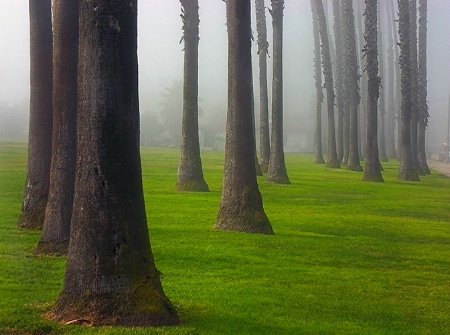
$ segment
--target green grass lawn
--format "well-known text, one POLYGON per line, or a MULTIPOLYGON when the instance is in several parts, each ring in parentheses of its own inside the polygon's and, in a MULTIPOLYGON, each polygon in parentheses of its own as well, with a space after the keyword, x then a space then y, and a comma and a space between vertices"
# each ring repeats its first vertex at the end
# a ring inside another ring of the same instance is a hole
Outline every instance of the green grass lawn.
POLYGON ((450 179, 437 173, 422 178, 421 183, 397 182, 397 162, 384 163, 384 183, 361 183, 362 174, 344 170, 331 170, 322 165, 314 165, 312 156, 286 153, 287 168, 292 185, 269 184, 264 177, 258 177, 265 208, 275 232, 273 236, 217 231, 213 227, 220 199, 222 177, 223 153, 210 151, 203 153, 204 174, 212 192, 206 193, 179 193, 175 191, 178 151, 174 149, 142 148, 143 179, 152 246, 157 266, 163 274, 162 282, 166 293, 177 308, 183 323, 176 327, 148 328, 128 328, 64 326, 46 320, 42 317, 52 306, 61 289, 66 258, 36 256, 31 253, 39 238, 39 232, 19 229, 15 225, 20 211, 26 160, 26 145, 0 144, 0 334, 272 334, 450 334, 450 179))

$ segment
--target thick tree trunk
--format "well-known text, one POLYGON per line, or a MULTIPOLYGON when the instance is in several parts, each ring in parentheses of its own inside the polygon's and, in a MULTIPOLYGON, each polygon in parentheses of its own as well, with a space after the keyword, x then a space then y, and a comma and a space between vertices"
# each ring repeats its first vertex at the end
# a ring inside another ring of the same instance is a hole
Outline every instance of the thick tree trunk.
POLYGON ((329 45, 327 24, 323 6, 322 0, 315 0, 318 18, 319 27, 319 31, 322 43, 322 63, 325 82, 325 86, 327 93, 328 124, 327 160, 326 166, 330 168, 340 168, 340 162, 337 157, 336 142, 334 110, 334 105, 335 97, 333 85, 334 85, 333 80, 332 66, 329 45))
POLYGON ((418 157, 421 170, 426 174, 430 174, 430 170, 427 163, 426 150, 426 129, 429 116, 427 98, 427 0, 419 0, 419 13, 420 15, 419 20, 418 65, 418 106, 419 110, 418 133, 418 157))
POLYGON ((30 32, 30 110, 27 169, 21 214, 17 223, 19 227, 34 229, 39 229, 43 226, 47 201, 48 197, 52 148, 52 33, 51 10, 51 0, 29 0, 30 32))
POLYGON ((291 184, 286 169, 284 151, 283 128, 283 40, 283 20, 284 0, 272 0, 272 10, 271 10, 273 26, 273 70, 272 93, 272 121, 271 144, 271 148, 267 178, 269 182, 285 184, 291 184))
POLYGON ((366 42, 365 55, 367 64, 366 69, 368 77, 368 89, 367 122, 367 157, 364 172, 363 181, 367 181, 384 182, 383 178, 381 174, 377 138, 377 101, 379 97, 380 83, 378 59, 377 32, 377 0, 365 0, 366 7, 365 16, 365 38, 366 42))
POLYGON ((401 51, 399 60, 401 72, 401 116, 400 139, 400 162, 398 179, 408 181, 419 181, 419 177, 416 169, 414 165, 411 148, 411 120, 412 100, 411 96, 412 92, 411 49, 410 36, 411 32, 410 27, 410 11, 409 0, 398 0, 399 26, 400 47, 401 51))
POLYGON ((386 102, 387 90, 384 61, 385 57, 383 36, 382 31, 381 18, 381 3, 378 7, 378 42, 379 56, 379 71, 381 79, 381 88, 379 102, 379 119, 380 123, 378 129, 378 146, 379 160, 382 162, 388 162, 386 151, 386 122, 385 124, 386 116, 386 102))
POLYGON ((267 73, 267 56, 268 52, 267 31, 265 9, 264 0, 255 0, 256 18, 257 36, 259 63, 259 87, 260 97, 259 95, 260 109, 260 165, 262 172, 267 174, 270 156, 270 146, 269 123, 268 100, 267 73))
POLYGON ((322 83, 320 57, 320 39, 318 21, 316 5, 315 0, 310 0, 312 15, 313 30, 314 44, 314 72, 316 92, 316 102, 315 125, 314 153, 315 157, 315 164, 326 164, 323 158, 322 143, 322 104, 323 100, 322 83))
POLYGON ((190 191, 205 192, 209 191, 208 186, 204 179, 200 151, 198 128, 198 53, 199 31, 199 15, 198 0, 180 0, 183 10, 183 14, 184 60, 183 110, 182 127, 182 133, 176 189, 180 191, 190 191))
POLYGON ((224 179, 221 202, 215 225, 216 229, 230 230, 254 233, 273 234, 272 228, 263 208, 262 198, 258 187, 255 168, 255 151, 252 121, 252 93, 251 52, 251 15, 250 0, 226 0, 227 12, 228 44, 228 104, 226 132, 224 179))
POLYGON ((76 152, 76 126, 77 104, 77 70, 78 62, 79 0, 60 0, 53 2, 53 43, 54 47, 53 60, 53 143, 50 176, 50 183, 48 200, 42 234, 35 252, 45 254, 66 254, 68 249, 73 200, 76 152))
POLYGON ((349 120, 350 124, 349 145, 349 153, 347 165, 347 169, 353 171, 363 171, 363 170, 360 164, 359 151, 359 141, 358 137, 359 133, 358 112, 358 107, 360 100, 358 83, 359 79, 358 62, 356 48, 356 38, 352 0, 343 0, 343 17, 345 36, 345 42, 347 53, 346 61, 347 67, 347 73, 346 80, 348 81, 349 97, 350 99, 348 109, 349 107, 349 120))
POLYGON ((130 326, 167 325, 179 323, 177 315, 163 291, 150 247, 143 194, 139 147, 139 125, 137 47, 137 0, 121 2, 82 0, 80 7, 80 34, 78 114, 77 155, 74 204, 68 258, 63 290, 49 317, 62 322, 77 319, 85 319, 96 325, 125 325, 130 326))

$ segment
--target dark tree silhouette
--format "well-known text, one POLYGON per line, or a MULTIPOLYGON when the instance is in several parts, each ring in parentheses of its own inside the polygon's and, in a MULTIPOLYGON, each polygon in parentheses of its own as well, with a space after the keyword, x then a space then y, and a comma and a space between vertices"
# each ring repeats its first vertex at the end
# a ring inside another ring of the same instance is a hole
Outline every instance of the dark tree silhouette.
POLYGON ((180 0, 182 7, 183 33, 184 47, 184 72, 182 133, 180 153, 180 157, 176 187, 180 191, 209 191, 208 186, 204 179, 200 153, 199 137, 198 130, 198 53, 199 31, 199 15, 198 0, 180 0))
POLYGON ((350 130, 349 137, 349 152, 347 164, 347 169, 353 171, 363 171, 363 170, 360 164, 359 151, 359 145, 358 134, 359 130, 358 115, 358 106, 360 101, 359 88, 358 84, 359 80, 358 62, 356 48, 356 42, 353 5, 352 0, 343 0, 342 12, 342 16, 344 24, 346 56, 346 79, 349 92, 349 105, 348 103, 349 113, 350 130))
POLYGON ((377 0, 365 0, 366 7, 365 14, 365 38, 366 44, 364 49, 366 60, 366 70, 368 77, 368 90, 367 123, 367 151, 366 149, 367 157, 364 172, 363 181, 373 181, 380 182, 384 181, 381 174, 378 151, 377 136, 377 101, 379 97, 380 83, 381 79, 379 75, 377 36, 377 0))
POLYGON ((29 0, 30 34, 30 110, 27 169, 21 214, 18 220, 18 226, 25 228, 38 229, 42 228, 44 222, 45 212, 48 197, 52 146, 52 33, 51 10, 51 0, 29 0))
POLYGON ((272 16, 273 30, 273 70, 272 93, 272 119, 271 148, 267 178, 271 182, 285 184, 291 184, 287 172, 285 162, 283 136, 283 48, 283 22, 284 0, 271 0, 272 6, 270 12, 272 16))
POLYGON ((418 107, 419 111, 418 130, 418 157, 421 170, 426 174, 430 174, 430 170, 427 163, 426 150, 426 129, 429 116, 427 98, 427 0, 419 0, 419 30, 418 53, 418 107))
POLYGON ((379 111, 378 142, 378 150, 379 160, 382 162, 388 162, 386 151, 386 120, 387 88, 386 82, 385 61, 385 48, 382 29, 381 2, 378 6, 378 36, 379 62, 379 71, 381 79, 381 87, 379 101, 379 111))
POLYGON ((79 58, 77 159, 76 168, 74 205, 67 265, 63 289, 49 317, 62 322, 84 318, 96 325, 124 325, 132 326, 179 324, 177 314, 163 291, 150 247, 143 194, 139 147, 139 119, 137 53, 137 0, 115 2, 104 0, 81 0, 80 5, 80 49, 79 58))
POLYGON ((53 43, 54 47, 53 58, 53 120, 52 155, 50 173, 50 185, 45 217, 42 233, 35 252, 45 254, 66 254, 68 249, 73 200, 76 151, 76 125, 77 103, 77 81, 79 13, 79 0, 61 0, 53 3, 53 43))
POLYGON ((411 101, 412 87, 411 59, 410 26, 410 7, 409 0, 398 0, 398 14, 399 12, 398 26, 400 50, 400 55, 399 59, 401 74, 401 113, 400 136, 400 142, 399 149, 400 161, 398 179, 408 181, 419 181, 419 177, 413 161, 411 147, 411 115, 412 105, 411 101))
POLYGON ((227 16, 228 42, 228 104, 226 134, 224 176, 221 202, 215 225, 216 229, 239 231, 253 233, 273 234, 272 228, 263 208, 262 198, 258 187, 255 166, 255 154, 252 107, 251 38, 251 11, 250 0, 226 0, 227 16))
POLYGON ((259 64, 259 86, 260 96, 259 95, 260 108, 260 165, 262 172, 267 174, 270 156, 270 146, 269 123, 268 100, 267 73, 267 56, 268 52, 267 31, 265 9, 264 0, 255 0, 256 19, 257 37, 259 64))
POLYGON ((328 124, 327 162, 326 166, 330 168, 340 168, 340 162, 337 157, 335 128, 334 109, 334 105, 335 97, 333 85, 333 76, 331 59, 329 46, 327 24, 323 6, 322 0, 315 0, 318 18, 320 35, 322 44, 321 43, 322 63, 325 83, 325 87, 327 92, 328 124))
POLYGON ((316 98, 315 128, 315 137, 314 146, 315 164, 326 164, 323 158, 322 143, 322 116, 321 118, 322 110, 323 95, 322 86, 321 62, 320 49, 320 39, 319 30, 318 19, 315 0, 310 0, 311 5, 312 17, 313 28, 314 44, 314 67, 315 71, 314 76, 315 76, 316 98))

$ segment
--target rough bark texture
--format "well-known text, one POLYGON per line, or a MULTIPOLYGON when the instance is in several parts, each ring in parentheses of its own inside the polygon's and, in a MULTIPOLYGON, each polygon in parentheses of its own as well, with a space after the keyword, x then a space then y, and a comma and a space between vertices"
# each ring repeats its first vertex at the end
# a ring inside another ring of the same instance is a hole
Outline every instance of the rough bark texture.
POLYGON ((349 108, 350 125, 349 144, 349 154, 347 164, 347 169, 353 171, 363 171, 363 170, 360 164, 359 151, 359 141, 358 136, 359 134, 358 112, 358 106, 360 101, 359 88, 358 84, 359 80, 358 62, 356 48, 356 39, 354 17, 352 0, 343 0, 343 16, 344 22, 346 54, 347 74, 346 78, 349 91, 349 97, 350 99, 348 108, 349 108))
POLYGON ((226 134, 224 175, 221 202, 215 225, 217 229, 238 231, 252 233, 274 234, 272 228, 263 208, 262 198, 258 187, 255 168, 255 147, 253 143, 254 139, 252 120, 252 84, 251 61, 251 28, 250 24, 251 16, 250 0, 226 0, 227 12, 228 44, 228 104, 226 134))
POLYGON ((323 6, 322 0, 315 0, 317 12, 321 42, 322 63, 325 82, 325 86, 327 93, 328 123, 327 159, 326 166, 330 168, 340 168, 340 162, 337 157, 336 144, 336 137, 334 111, 334 105, 335 97, 333 85, 334 85, 333 80, 332 66, 329 46, 327 24, 323 6))
POLYGON ((67 254, 70 232, 70 225, 72 212, 76 153, 76 125, 77 103, 77 79, 79 14, 78 16, 79 0, 60 0, 53 3, 53 43, 54 47, 53 60, 53 141, 50 175, 50 187, 42 233, 35 252, 43 254, 67 254))
POLYGON ((77 155, 74 203, 68 258, 63 290, 49 317, 62 322, 77 319, 85 319, 96 325, 125 325, 130 326, 167 325, 180 323, 176 312, 163 292, 150 247, 142 185, 139 146, 139 121, 137 55, 137 1, 115 2, 103 0, 82 0, 80 4, 80 49, 79 58, 77 155))
POLYGON ((283 22, 284 0, 272 0, 272 7, 271 11, 273 26, 273 70, 272 93, 272 121, 271 144, 271 148, 267 178, 269 182, 285 184, 291 184, 286 169, 284 152, 283 131, 283 43, 283 22))
POLYGON ((364 49, 366 60, 366 70, 368 77, 368 89, 367 122, 367 151, 366 149, 367 157, 364 172, 363 181, 371 181, 382 182, 384 181, 381 174, 378 151, 377 136, 377 101, 379 97, 380 83, 378 59, 377 40, 377 0, 365 0, 366 7, 365 14, 365 38, 366 44, 364 49))
POLYGON ((264 0, 255 0, 256 20, 257 38, 259 62, 259 90, 260 94, 259 98, 260 106, 260 165, 262 172, 267 174, 270 156, 270 146, 269 123, 268 100, 267 73, 267 56, 268 52, 267 31, 265 9, 264 0))
POLYGON ((430 174, 430 170, 427 163, 426 150, 426 129, 428 122, 429 115, 428 111, 427 92, 427 0, 419 0, 419 30, 418 53, 418 107, 419 111, 418 130, 418 154, 419 164, 422 172, 426 174, 430 174))
POLYGON ((323 159, 322 142, 322 105, 323 99, 322 82, 321 71, 320 40, 318 20, 315 0, 310 0, 311 5, 312 17, 313 28, 314 46, 314 72, 316 92, 316 102, 315 125, 315 135, 314 146, 315 164, 325 164, 325 160, 323 159))
POLYGON ((198 0, 180 0, 182 7, 184 50, 184 70, 183 103, 182 133, 180 153, 180 157, 176 187, 180 191, 191 191, 208 192, 209 188, 203 177, 203 172, 201 160, 198 130, 198 53, 199 31, 199 15, 198 0))
POLYGON ((401 116, 400 139, 400 162, 398 179, 408 181, 419 181, 419 177, 413 161, 411 147, 411 113, 412 105, 411 101, 412 87, 411 69, 410 18, 410 13, 409 0, 398 0, 399 25, 398 32, 399 30, 400 55, 399 59, 401 74, 401 116))
POLYGON ((378 150, 379 160, 382 162, 388 162, 386 151, 386 113, 387 91, 385 65, 385 60, 384 43, 382 31, 381 16, 381 4, 378 8, 378 36, 379 62, 379 71, 381 79, 381 86, 379 102, 379 116, 378 137, 378 150))
POLYGON ((52 35, 51 8, 51 0, 29 0, 30 29, 30 110, 29 129, 27 170, 23 197, 22 210, 17 223, 19 227, 34 229, 39 229, 43 226, 48 196, 52 147, 52 35))
POLYGON ((395 76, 395 70, 394 49, 397 47, 394 43, 394 37, 393 35, 395 31, 393 26, 395 25, 394 20, 394 16, 391 10, 392 1, 389 3, 385 2, 386 10, 388 36, 387 43, 387 60, 388 64, 387 69, 387 85, 386 89, 387 95, 387 118, 386 151, 387 157, 392 159, 397 157, 396 150, 395 130, 396 126, 396 105, 395 101, 396 97, 395 93, 396 91, 396 86, 394 78, 395 76))
POLYGON ((336 89, 337 111, 337 124, 336 143, 337 157, 339 161, 342 161, 344 154, 344 117, 345 105, 344 74, 345 76, 343 53, 344 55, 343 35, 340 0, 333 0, 334 31, 336 50, 335 72, 336 80, 335 85, 336 89))

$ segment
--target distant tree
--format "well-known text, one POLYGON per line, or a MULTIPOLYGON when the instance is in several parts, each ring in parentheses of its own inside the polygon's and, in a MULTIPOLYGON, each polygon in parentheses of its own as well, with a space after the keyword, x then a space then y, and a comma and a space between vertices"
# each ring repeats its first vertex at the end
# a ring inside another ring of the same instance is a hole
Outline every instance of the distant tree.
POLYGON ((326 164, 323 158, 322 145, 322 122, 321 120, 323 96, 322 86, 321 63, 320 52, 321 54, 320 44, 320 40, 318 20, 316 5, 315 0, 310 0, 312 13, 313 32, 314 40, 314 59, 316 96, 315 130, 314 152, 315 156, 315 164, 326 164))
POLYGON ((401 51, 399 60, 401 72, 401 113, 400 136, 400 142, 399 149, 400 161, 398 179, 408 181, 419 181, 419 177, 413 161, 411 147, 411 134, 410 130, 411 126, 411 99, 412 89, 411 68, 410 17, 410 7, 409 0, 398 0, 398 11, 399 19, 398 26, 400 49, 401 51))
POLYGON ((25 228, 39 229, 43 226, 48 195, 52 146, 52 33, 51 10, 51 0, 29 0, 30 32, 30 111, 27 170, 21 215, 18 220, 18 226, 25 228))
POLYGON ((81 0, 80 5, 80 34, 77 155, 74 205, 67 265, 63 289, 49 317, 62 322, 84 318, 96 325, 117 325, 138 326, 179 324, 177 314, 163 291, 150 247, 143 194, 139 147, 139 125, 137 47, 137 1, 81 0))
POLYGON ((338 160, 342 161, 344 154, 344 119, 345 101, 344 78, 345 73, 344 70, 344 61, 343 57, 344 53, 342 20, 341 15, 341 5, 340 0, 333 0, 334 33, 336 49, 335 72, 335 80, 337 107, 337 123, 336 146, 338 160))
POLYGON ((260 125, 260 165, 262 172, 267 173, 269 163, 270 153, 269 117, 268 106, 267 70, 267 58, 268 50, 267 33, 265 9, 264 0, 255 0, 256 20, 257 38, 259 62, 259 85, 260 125))
POLYGON ((327 24, 323 6, 322 0, 315 0, 318 18, 319 29, 322 45, 321 51, 322 55, 322 64, 325 82, 325 86, 327 93, 328 123, 328 130, 327 159, 326 166, 330 168, 340 168, 340 162, 337 157, 334 111, 334 105, 335 97, 333 85, 333 76, 331 59, 329 45, 327 24))
POLYGON ((184 73, 183 96, 183 108, 182 131, 181 144, 176 189, 180 191, 209 191, 208 186, 204 179, 200 153, 198 119, 198 53, 199 31, 199 15, 198 0, 180 0, 182 7, 183 33, 184 47, 184 73))
POLYGON ((272 16, 273 30, 273 70, 272 93, 272 118, 271 147, 268 171, 267 176, 268 181, 276 183, 289 184, 290 182, 286 169, 284 152, 283 131, 283 43, 283 22, 284 0, 271 0, 272 7, 270 11, 272 16))
POLYGON ((396 142, 395 138, 396 120, 396 94, 395 71, 396 66, 395 61, 394 53, 397 46, 394 42, 394 33, 396 34, 394 18, 391 8, 393 4, 393 0, 383 3, 386 5, 387 29, 387 59, 387 80, 385 89, 387 94, 387 113, 386 146, 386 153, 388 158, 396 158, 396 142))
POLYGON ((252 115, 251 50, 251 11, 250 0, 226 0, 227 16, 228 42, 228 104, 226 134, 224 175, 221 202, 215 225, 216 229, 239 231, 253 233, 273 234, 272 228, 263 208, 262 198, 258 187, 255 166, 255 152, 252 115))
POLYGON ((418 68, 417 45, 417 0, 410 0, 410 50, 411 72, 411 122, 410 126, 411 138, 411 155, 413 164, 419 175, 424 175, 425 173, 421 171, 418 159, 417 132, 419 118, 418 97, 418 68))
POLYGON ((380 182, 384 181, 381 174, 380 164, 378 152, 377 133, 377 101, 379 97, 380 84, 381 80, 379 75, 378 60, 377 37, 377 0, 365 0, 366 8, 364 16, 365 18, 365 39, 366 43, 364 50, 366 61, 366 69, 368 77, 368 91, 367 124, 367 157, 364 172, 363 181, 373 181, 380 182))
POLYGON ((418 130, 418 157, 421 170, 426 174, 430 174, 430 170, 427 163, 426 150, 426 129, 428 122, 429 115, 428 111, 427 92, 427 0, 419 0, 419 24, 418 57, 418 107, 419 111, 418 130))
POLYGON ((67 254, 70 234, 70 226, 73 201, 75 168, 76 150, 76 131, 78 42, 79 17, 78 12, 79 0, 60 0, 53 2, 53 43, 54 47, 53 60, 53 141, 50 175, 50 185, 45 217, 42 233, 35 252, 46 254, 67 254))
POLYGON ((181 145, 182 124, 183 106, 183 81, 179 80, 175 80, 165 87, 162 96, 162 100, 160 106, 162 107, 161 112, 161 118, 164 130, 166 133, 166 145, 169 146, 180 147, 181 145))
POLYGON ((348 160, 347 163, 347 169, 353 171, 363 171, 363 170, 360 164, 359 149, 359 137, 358 106, 360 101, 359 88, 359 67, 356 49, 356 38, 353 8, 353 0, 343 0, 342 5, 342 16, 344 24, 346 57, 346 79, 349 98, 349 102, 347 107, 349 111, 349 120, 350 124, 348 160))

